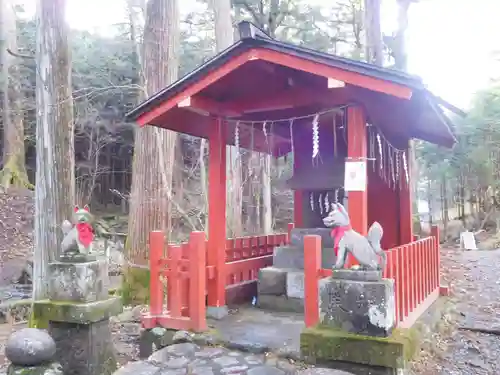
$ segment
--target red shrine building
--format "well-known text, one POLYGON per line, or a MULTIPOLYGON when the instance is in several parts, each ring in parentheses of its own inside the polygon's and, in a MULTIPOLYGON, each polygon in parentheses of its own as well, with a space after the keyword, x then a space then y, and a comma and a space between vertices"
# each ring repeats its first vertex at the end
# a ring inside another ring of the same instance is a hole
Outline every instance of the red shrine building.
MULTIPOLYGON (((451 148, 456 141, 452 126, 442 109, 460 113, 457 109, 431 93, 419 78, 404 73, 274 40, 249 22, 239 24, 240 40, 189 74, 154 95, 128 114, 128 119, 142 126, 153 126, 207 139, 209 143, 209 223, 207 247, 196 261, 198 267, 206 267, 208 307, 225 306, 233 291, 251 288, 259 268, 272 265, 273 248, 289 240, 286 234, 250 238, 228 239, 226 233, 226 144, 269 154, 276 158, 293 154, 294 174, 286 183, 294 192, 294 228, 310 228, 323 227, 322 218, 327 215, 332 203, 341 201, 347 207, 353 229, 365 235, 371 222, 378 221, 384 229, 382 247, 395 253, 389 257, 388 277, 394 277, 398 286, 398 320, 403 321, 439 288, 438 238, 431 237, 428 243, 414 241, 412 226, 411 181, 409 146, 410 139, 418 139, 451 148), (432 270, 417 269, 406 271, 411 260, 417 265, 420 258, 436 265, 432 270)), ((151 315, 160 315, 161 305, 157 305, 151 315)), ((182 262, 182 255, 169 261, 182 262)), ((204 304, 200 299, 196 309, 201 309, 204 304)), ((159 320, 154 319, 147 324, 158 324, 159 320)), ((178 325, 165 317, 167 324, 178 325)))

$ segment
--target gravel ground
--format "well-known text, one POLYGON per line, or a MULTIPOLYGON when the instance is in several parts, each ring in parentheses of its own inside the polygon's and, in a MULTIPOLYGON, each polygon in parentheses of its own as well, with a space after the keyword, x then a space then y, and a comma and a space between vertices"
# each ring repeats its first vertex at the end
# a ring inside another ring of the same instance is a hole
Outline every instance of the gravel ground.
POLYGON ((414 374, 466 375, 479 375, 500 374, 500 364, 498 360, 500 353, 500 335, 483 333, 474 331, 475 329, 500 332, 500 250, 484 251, 464 251, 455 246, 442 248, 443 276, 443 281, 451 286, 451 301, 454 306, 454 312, 449 316, 450 322, 435 337, 434 349, 430 352, 423 354, 421 359, 417 361, 414 374))

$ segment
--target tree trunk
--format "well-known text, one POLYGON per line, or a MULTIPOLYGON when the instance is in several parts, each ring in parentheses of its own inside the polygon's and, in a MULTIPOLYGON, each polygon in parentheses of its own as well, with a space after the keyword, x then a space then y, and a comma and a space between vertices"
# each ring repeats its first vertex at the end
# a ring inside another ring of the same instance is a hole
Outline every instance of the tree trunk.
MULTIPOLYGON (((126 302, 144 303, 149 293, 148 276, 144 270, 148 257, 148 235, 153 230, 162 230, 169 234, 170 226, 172 190, 172 177, 177 134, 174 132, 151 126, 136 130, 135 137, 130 212, 126 250, 128 262, 143 267, 129 267, 126 272, 123 289, 126 302)), ((179 10, 177 0, 150 0, 147 4, 144 40, 143 66, 146 83, 146 95, 154 94, 176 80, 178 75, 180 40, 179 10)))
MULTIPOLYGON (((394 56, 394 68, 402 71, 407 72, 408 68, 407 63, 406 38, 406 34, 408 27, 408 13, 411 4, 416 2, 419 0, 397 0, 398 6, 398 25, 394 40, 394 48, 393 52, 394 56)), ((412 197, 412 204, 415 213, 418 206, 418 191, 419 171, 419 167, 415 149, 415 141, 411 139, 409 142, 409 146, 408 161, 410 165, 410 169, 412 185, 411 187, 412 197)))
POLYGON ((17 58, 13 57, 7 50, 17 53, 17 38, 16 15, 12 2, 7 0, 0 1, 0 38, 3 42, 2 48, 0 54, 0 60, 2 65, 3 119, 4 134, 3 151, 3 168, 0 172, 0 183, 5 189, 10 186, 23 187, 31 187, 28 180, 25 163, 24 130, 24 126, 22 108, 22 103, 21 80, 17 58))
POLYGON ((68 44, 68 28, 65 22, 66 0, 37 0, 36 77, 36 171, 34 237, 34 267, 33 296, 34 300, 45 299, 47 295, 47 264, 55 260, 58 254, 63 235, 60 226, 64 220, 70 217, 74 203, 75 183, 73 103, 71 85, 71 62, 68 44))
MULTIPOLYGON (((231 146, 227 146, 227 162, 226 166, 227 184, 227 226, 228 234, 234 237, 241 236, 243 231, 242 218, 242 173, 241 169, 242 161, 237 149, 231 146)), ((217 54, 232 45, 234 41, 234 33, 231 15, 231 0, 212 0, 212 6, 214 14, 216 43, 216 48, 217 54)))
POLYGON ((365 0, 365 25, 366 47, 366 61, 372 64, 379 66, 383 66, 383 45, 381 27, 381 0, 365 0))

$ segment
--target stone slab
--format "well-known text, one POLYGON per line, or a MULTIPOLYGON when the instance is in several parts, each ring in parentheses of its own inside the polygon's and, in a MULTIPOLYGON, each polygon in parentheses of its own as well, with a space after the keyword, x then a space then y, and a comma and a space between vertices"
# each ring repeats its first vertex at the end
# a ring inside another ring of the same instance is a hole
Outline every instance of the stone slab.
POLYGON ((330 278, 323 288, 320 297, 320 311, 322 324, 337 329, 361 335, 386 337, 390 335, 396 324, 395 311, 394 280, 390 279, 384 279, 380 281, 358 281, 330 278))
POLYGON ((68 301, 84 303, 106 299, 108 296, 108 288, 109 284, 107 270, 107 266, 105 261, 94 261, 96 262, 75 263, 55 262, 48 265, 49 283, 49 292, 48 299, 55 301, 68 301))
POLYGON ((304 237, 307 235, 319 235, 321 238, 321 244, 322 248, 333 248, 334 246, 333 240, 331 237, 331 230, 333 229, 327 228, 293 228, 291 234, 291 244, 298 247, 303 247, 304 243, 304 237))
MULTIPOLYGON (((273 254, 273 267, 287 269, 304 269, 304 250, 302 246, 287 245, 285 246, 280 246, 275 248, 273 254)), ((336 259, 332 246, 328 248, 322 248, 321 254, 322 258, 322 268, 331 269, 335 263, 336 259)))
POLYGON ((269 295, 263 294, 258 297, 257 301, 257 305, 259 308, 275 312, 283 312, 304 313, 304 299, 298 298, 290 298, 285 295, 269 295))
POLYGON ((106 320, 113 316, 120 314, 123 310, 121 298, 117 297, 109 297, 108 299, 101 301, 86 303, 62 302, 56 302, 47 300, 34 302, 34 312, 37 319, 46 322, 54 321, 59 322, 66 322, 78 324, 88 324, 106 320))
MULTIPOLYGON (((286 274, 286 293, 287 297, 291 298, 295 298, 304 299, 305 292, 304 290, 305 286, 304 282, 305 278, 304 272, 300 270, 289 270, 286 274)), ((320 296, 327 283, 330 278, 323 278, 318 280, 319 290, 320 296)))
POLYGON ((110 375, 114 373, 117 368, 117 363, 108 320, 103 320, 98 322, 89 324, 83 324, 51 321, 49 324, 49 332, 56 343, 56 358, 61 364, 65 375, 110 375))
MULTIPOLYGON (((370 366, 376 366, 382 369, 394 370, 406 368, 413 354, 412 349, 418 346, 418 345, 410 330, 399 329, 395 330, 391 336, 386 338, 353 334, 323 326, 316 326, 318 327, 307 328, 302 331, 300 339, 301 354, 306 361, 333 363, 335 361, 339 361, 370 366)), ((382 373, 395 373, 394 371, 390 371, 382 373)), ((376 372, 368 372, 371 374, 376 372)))
POLYGON ((332 275, 333 279, 340 279, 360 281, 380 281, 382 278, 382 271, 374 270, 360 270, 344 269, 339 270, 333 270, 332 275))
POLYGON ((277 296, 286 294, 286 270, 270 266, 259 270, 258 281, 258 293, 259 297, 263 295, 275 295, 277 296))

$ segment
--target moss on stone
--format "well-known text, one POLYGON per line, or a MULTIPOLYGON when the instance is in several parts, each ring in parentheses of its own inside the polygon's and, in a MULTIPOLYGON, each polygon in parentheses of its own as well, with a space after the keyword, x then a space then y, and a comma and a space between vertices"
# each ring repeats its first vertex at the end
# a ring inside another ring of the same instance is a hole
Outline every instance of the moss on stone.
POLYGON ((125 271, 123 277, 121 291, 121 297, 124 305, 144 305, 149 303, 149 291, 150 273, 148 269, 133 267, 128 267, 125 271))
POLYGON ((358 335, 334 329, 333 328, 319 325, 318 326, 305 329, 301 335, 301 354, 309 360, 316 361, 342 361, 374 366, 378 366, 390 368, 404 368, 415 353, 418 346, 418 335, 416 331, 412 329, 396 329, 391 336, 387 338, 358 335))
POLYGON ((32 315, 36 319, 34 323, 40 322, 48 324, 49 321, 67 322, 71 323, 86 324, 103 320, 112 316, 117 315, 122 312, 122 307, 120 298, 112 297, 106 300, 89 303, 62 302, 46 300, 34 302, 33 311, 32 315))

